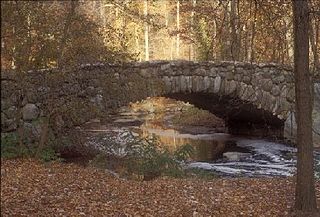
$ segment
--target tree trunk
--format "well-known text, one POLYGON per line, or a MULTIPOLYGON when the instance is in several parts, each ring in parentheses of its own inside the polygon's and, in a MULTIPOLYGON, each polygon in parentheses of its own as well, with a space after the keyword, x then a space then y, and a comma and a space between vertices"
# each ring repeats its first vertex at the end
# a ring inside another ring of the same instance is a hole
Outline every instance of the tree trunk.
POLYGON ((180 55, 180 32, 179 34, 180 28, 180 4, 179 0, 177 2, 177 28, 176 44, 176 58, 179 59, 180 55))
POLYGON ((231 31, 231 48, 230 46, 231 58, 233 60, 239 60, 239 46, 238 37, 237 24, 238 20, 237 9, 238 3, 237 5, 237 0, 232 0, 231 3, 230 19, 231 31))
MULTIPOLYGON (((194 21, 195 9, 194 11, 196 4, 196 0, 191 0, 192 2, 191 20, 191 33, 193 38, 194 27, 193 29, 194 25, 194 21)), ((195 58, 194 59, 195 55, 194 46, 193 42, 190 43, 189 52, 189 60, 194 60, 195 58)))
MULTIPOLYGON (((17 54, 16 49, 15 42, 14 45, 12 47, 12 54, 11 65, 11 69, 14 69, 12 70, 16 69, 16 52, 17 54)), ((13 26, 12 29, 13 36, 13 40, 16 41, 16 35, 15 26, 13 26)))
POLYGON ((221 25, 221 30, 219 36, 220 52, 220 56, 219 60, 230 60, 230 43, 231 43, 229 27, 229 3, 228 3, 224 6, 224 10, 222 14, 221 25))
POLYGON ((287 60, 286 58, 287 63, 291 64, 291 62, 293 55, 292 38, 292 33, 289 29, 291 20, 289 19, 291 18, 287 18, 286 20, 285 18, 286 32, 285 36, 286 42, 286 56, 287 60))
POLYGON ((313 62, 314 60, 313 65, 314 63, 313 68, 316 71, 319 67, 319 59, 317 47, 316 41, 317 39, 316 35, 317 30, 319 27, 316 23, 315 26, 314 24, 315 28, 313 28, 313 24, 314 23, 310 22, 310 34, 309 34, 311 46, 313 54, 313 62))
POLYGON ((136 52, 138 55, 139 61, 143 60, 142 59, 140 53, 139 38, 138 30, 137 28, 139 27, 135 26, 134 28, 135 36, 135 44, 136 52))
POLYGON ((311 77, 309 71, 309 38, 307 37, 309 33, 309 20, 308 1, 293 0, 293 12, 294 34, 294 65, 295 87, 295 92, 297 123, 297 146, 298 150, 297 157, 297 178, 296 185, 295 206, 296 210, 304 216, 315 214, 317 210, 317 207, 315 193, 314 170, 313 151, 312 124, 312 94, 313 89, 311 84, 311 77))
POLYGON ((171 39, 170 53, 170 60, 173 60, 174 44, 174 39, 171 39))
POLYGON ((75 1, 71 1, 70 4, 70 9, 65 21, 65 24, 63 29, 63 33, 60 45, 60 54, 58 59, 57 62, 58 67, 62 67, 63 61, 65 54, 65 49, 67 42, 67 40, 69 36, 69 29, 72 22, 72 19, 74 15, 77 4, 77 2, 75 1))
POLYGON ((104 30, 106 26, 106 16, 105 12, 106 13, 105 9, 105 5, 104 5, 103 1, 100 1, 100 9, 99 7, 100 11, 100 18, 102 22, 102 26, 104 30))
POLYGON ((257 12, 257 3, 255 0, 254 13, 254 18, 252 24, 252 31, 251 38, 250 53, 249 58, 251 62, 254 62, 255 60, 254 43, 256 30, 255 32, 255 29, 256 22, 257 12))
POLYGON ((170 2, 166 1, 165 4, 165 27, 168 28, 169 18, 169 12, 168 8, 170 8, 168 6, 170 2))
MULTIPOLYGON (((149 32, 149 28, 148 24, 145 20, 144 26, 144 30, 145 44, 145 60, 148 61, 149 61, 149 35, 148 37, 149 32)), ((148 14, 148 1, 146 0, 144 0, 144 19, 148 19, 147 18, 148 14)))

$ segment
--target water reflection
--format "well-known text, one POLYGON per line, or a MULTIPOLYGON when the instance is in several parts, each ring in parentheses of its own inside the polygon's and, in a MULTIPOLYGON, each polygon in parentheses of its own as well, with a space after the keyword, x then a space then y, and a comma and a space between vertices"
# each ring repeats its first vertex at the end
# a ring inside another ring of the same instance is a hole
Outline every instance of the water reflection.
POLYGON ((198 161, 202 161, 209 162, 215 160, 222 157, 222 154, 226 148, 226 144, 228 144, 230 138, 229 134, 220 133, 210 134, 193 134, 181 133, 174 129, 166 129, 163 127, 152 124, 147 122, 143 124, 140 128, 142 132, 142 137, 147 137, 151 135, 156 136, 160 143, 168 147, 171 152, 177 149, 181 146, 186 144, 190 144, 194 147, 195 151, 194 155, 192 157, 193 160, 198 161))

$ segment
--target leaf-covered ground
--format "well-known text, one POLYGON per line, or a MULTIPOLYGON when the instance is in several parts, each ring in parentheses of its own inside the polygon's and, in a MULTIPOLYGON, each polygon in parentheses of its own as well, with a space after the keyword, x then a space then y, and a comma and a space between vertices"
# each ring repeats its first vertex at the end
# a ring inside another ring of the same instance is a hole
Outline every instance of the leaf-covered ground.
MULTIPOLYGON (((104 172, 71 164, 55 163, 45 164, 30 160, 4 160, 1 166, 1 216, 136 216, 216 216, 220 217, 245 216, 256 216, 260 217, 267 216, 292 216, 290 210, 294 202, 294 187, 292 178, 265 178, 255 179, 249 178, 204 180, 196 179, 184 179, 162 178, 147 182, 121 180, 111 176, 104 172)), ((318 204, 320 204, 320 183, 317 183, 317 192, 318 204)))

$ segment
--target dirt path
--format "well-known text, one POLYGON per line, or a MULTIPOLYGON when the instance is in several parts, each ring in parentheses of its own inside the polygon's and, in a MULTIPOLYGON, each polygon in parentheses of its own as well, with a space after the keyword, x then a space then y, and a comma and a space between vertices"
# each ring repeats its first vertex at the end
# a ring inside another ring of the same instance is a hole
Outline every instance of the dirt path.
MULTIPOLYGON (((163 178, 148 182, 126 181, 117 179, 101 171, 72 164, 55 163, 45 164, 30 160, 2 161, 1 170, 1 216, 135 216, 194 216, 215 216, 219 217, 246 216, 273 216, 293 216, 289 213, 294 201, 294 187, 291 179, 285 178, 275 178, 253 179, 246 178, 232 179, 215 179, 208 181, 204 180, 163 178)), ((320 204, 320 183, 317 183, 317 190, 318 204, 320 204)))

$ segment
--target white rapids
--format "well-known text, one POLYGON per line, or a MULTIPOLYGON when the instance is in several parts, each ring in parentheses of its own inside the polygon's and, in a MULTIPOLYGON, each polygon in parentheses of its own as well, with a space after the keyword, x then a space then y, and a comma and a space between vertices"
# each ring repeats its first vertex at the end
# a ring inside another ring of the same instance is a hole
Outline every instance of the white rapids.
POLYGON ((249 149, 252 152, 247 157, 238 161, 226 160, 218 160, 214 162, 193 162, 188 165, 189 168, 199 168, 214 171, 222 175, 237 176, 241 175, 248 176, 290 176, 294 175, 295 171, 296 159, 295 155, 296 151, 296 148, 273 142, 269 142, 264 140, 244 139, 239 138, 236 140, 237 146, 249 149))

